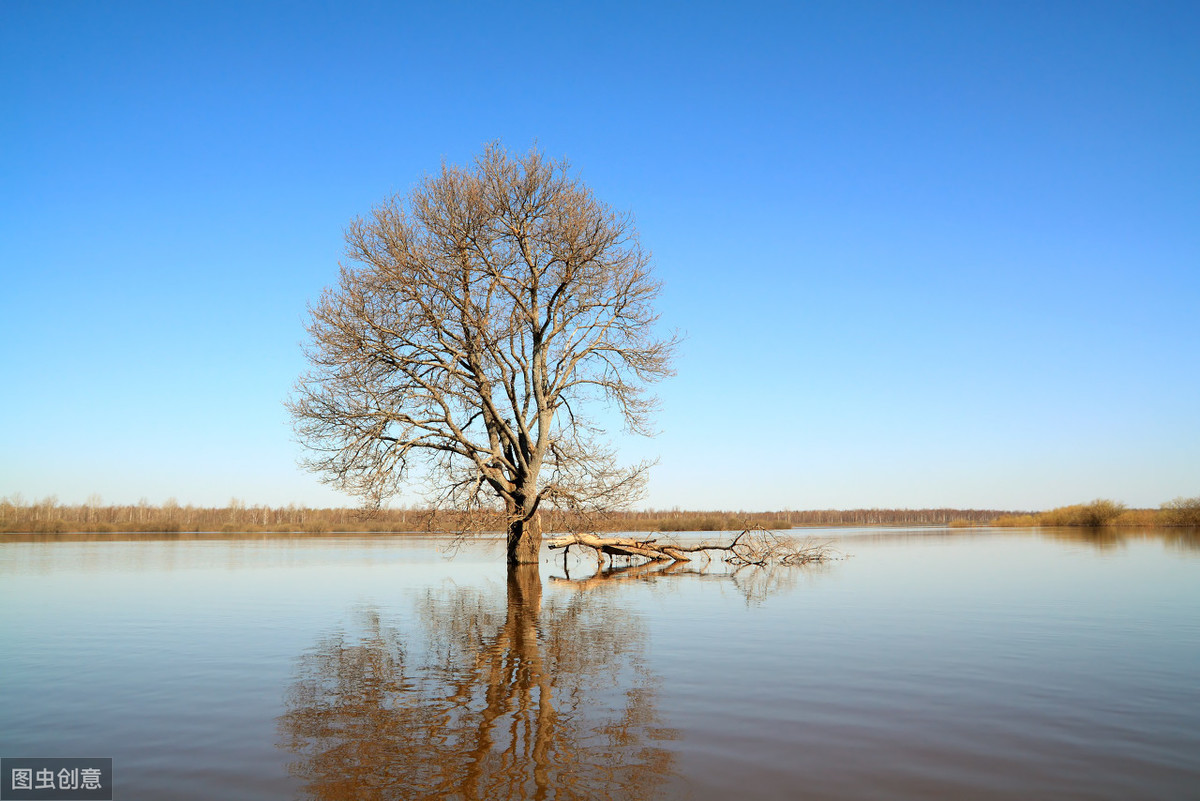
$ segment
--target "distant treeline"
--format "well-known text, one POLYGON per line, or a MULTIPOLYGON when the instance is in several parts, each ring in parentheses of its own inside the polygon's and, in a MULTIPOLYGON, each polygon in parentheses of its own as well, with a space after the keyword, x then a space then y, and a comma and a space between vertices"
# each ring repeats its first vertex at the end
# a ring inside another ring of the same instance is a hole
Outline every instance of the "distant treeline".
POLYGON ((1099 499, 1087 504, 1070 505, 1036 513, 1002 515, 993 521, 990 525, 1012 527, 1104 527, 1108 526, 1137 527, 1200 526, 1200 496, 1191 498, 1179 498, 1161 505, 1159 509, 1129 509, 1122 503, 1106 499, 1099 499))
POLYGON ((8 498, 0 500, 0 532, 244 532, 257 531, 294 532, 396 531, 419 530, 421 526, 412 511, 396 510, 369 517, 354 509, 315 509, 291 505, 284 507, 251 506, 235 501, 224 507, 201 507, 168 502, 158 507, 145 502, 134 505, 103 505, 96 503, 63 506, 52 497, 28 505, 8 498))
POLYGON ((1014 513, 995 510, 941 509, 865 509, 843 510, 779 511, 772 512, 655 510, 618 512, 610 516, 610 530, 631 531, 715 531, 734 530, 756 524, 769 529, 783 529, 799 527, 888 525, 900 526, 946 525, 958 521, 981 526, 1003 515, 1014 513))
MULTIPOLYGON (((134 505, 104 505, 96 501, 78 505, 63 505, 52 497, 28 504, 19 498, 0 498, 0 532, 306 532, 458 532, 467 526, 466 515, 417 509, 385 509, 368 514, 359 509, 249 506, 235 500, 225 507, 200 507, 169 502, 157 507, 145 502, 134 505)), ((1110 526, 1115 525, 1148 526, 1200 525, 1200 497, 1174 500, 1158 509, 1126 509, 1123 504, 1103 500, 1036 513, 988 510, 934 509, 872 509, 758 512, 726 511, 643 510, 611 513, 602 518, 585 520, 549 509, 544 517, 546 532, 586 529, 601 531, 724 531, 756 526, 773 529, 827 526, 1110 526)), ((497 515, 492 530, 503 530, 503 520, 497 515)))
MULTIPOLYGON (((65 506, 52 497, 31 503, 9 498, 0 499, 0 532, 192 532, 293 531, 310 533, 364 531, 369 532, 456 532, 465 527, 464 515, 415 509, 384 509, 368 514, 359 509, 249 506, 235 501, 224 507, 199 507, 171 502, 156 507, 145 502, 134 505, 104 505, 97 502, 65 506)), ((1009 511, 989 510, 925 509, 879 509, 755 512, 735 511, 688 511, 675 509, 614 512, 599 519, 585 520, 551 509, 543 516, 547 532, 586 528, 604 531, 714 531, 733 530, 756 525, 772 529, 814 526, 825 526, 986 524, 1009 511)), ((505 523, 497 516, 493 529, 502 530, 505 523)))

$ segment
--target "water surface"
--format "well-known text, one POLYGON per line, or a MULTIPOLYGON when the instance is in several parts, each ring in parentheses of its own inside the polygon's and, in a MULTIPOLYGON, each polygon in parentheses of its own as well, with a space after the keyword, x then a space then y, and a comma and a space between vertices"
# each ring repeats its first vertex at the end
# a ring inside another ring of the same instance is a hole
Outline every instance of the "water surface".
POLYGON ((6 536, 0 552, 0 756, 112 756, 118 799, 628 798, 1004 799, 1017 798, 1180 799, 1200 794, 1200 551, 1197 536, 1062 532, 845 529, 802 533, 829 539, 850 558, 811 568, 732 571, 722 564, 614 570, 594 577, 592 563, 547 553, 539 571, 505 572, 498 542, 470 547, 449 558, 440 540, 396 536, 151 538, 114 535, 6 536))

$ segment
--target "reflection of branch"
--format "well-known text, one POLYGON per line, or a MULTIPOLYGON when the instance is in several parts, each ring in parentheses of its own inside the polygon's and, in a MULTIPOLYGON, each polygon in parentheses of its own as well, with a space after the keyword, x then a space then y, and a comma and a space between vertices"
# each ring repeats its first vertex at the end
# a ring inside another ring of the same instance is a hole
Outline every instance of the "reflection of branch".
POLYGON ((677 561, 666 563, 659 561, 654 561, 633 565, 607 568, 583 579, 571 579, 569 575, 565 577, 550 576, 550 580, 561 586, 584 591, 594 588, 600 585, 621 581, 638 580, 652 580, 665 576, 688 574, 700 574, 704 572, 690 567, 687 562, 677 561))
POLYGON ((714 569, 711 563, 698 567, 689 562, 677 561, 670 562, 654 561, 626 566, 604 568, 589 576, 578 578, 551 576, 550 580, 557 586, 572 589, 582 594, 630 581, 655 582, 661 579, 688 577, 695 580, 728 581, 742 594, 748 603, 755 604, 763 602, 767 597, 792 589, 800 576, 805 575, 807 571, 796 571, 777 564, 762 565, 745 563, 714 569))

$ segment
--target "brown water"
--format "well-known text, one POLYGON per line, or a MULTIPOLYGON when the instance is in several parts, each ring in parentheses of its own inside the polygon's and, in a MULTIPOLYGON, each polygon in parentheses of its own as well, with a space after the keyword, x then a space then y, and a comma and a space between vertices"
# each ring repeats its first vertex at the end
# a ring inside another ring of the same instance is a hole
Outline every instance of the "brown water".
POLYGON ((4 537, 0 548, 0 756, 113 757, 117 799, 691 798, 938 799, 1200 799, 1200 537, 1063 533, 842 530, 818 533, 852 556, 817 568, 622 570, 590 578, 591 565, 550 556, 539 571, 506 575, 497 543, 471 547, 449 560, 436 540, 399 537, 220 537, 179 540, 113 535, 4 537))

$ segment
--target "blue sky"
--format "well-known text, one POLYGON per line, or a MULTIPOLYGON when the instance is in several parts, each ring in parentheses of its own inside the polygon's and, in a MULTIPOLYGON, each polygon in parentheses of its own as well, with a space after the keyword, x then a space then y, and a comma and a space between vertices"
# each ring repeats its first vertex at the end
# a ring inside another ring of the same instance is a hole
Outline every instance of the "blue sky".
POLYGON ((0 3, 0 376, 0 494, 78 502, 95 492, 108 501, 336 505, 352 503, 300 470, 283 401, 301 370, 305 304, 335 279, 345 224, 394 192, 405 192, 443 161, 466 163, 492 139, 566 158, 604 201, 633 213, 663 282, 663 324, 686 331, 676 377, 662 386, 658 438, 619 441, 627 458, 659 457, 646 505, 738 509, 944 506, 1037 509, 1109 496, 1141 507, 1200 493, 1200 12, 1196 3, 365 3, 0 3))

